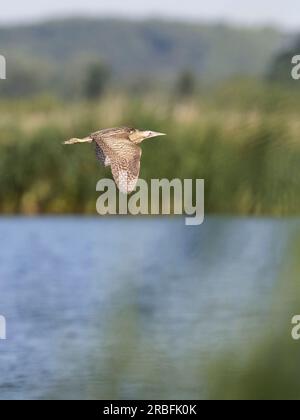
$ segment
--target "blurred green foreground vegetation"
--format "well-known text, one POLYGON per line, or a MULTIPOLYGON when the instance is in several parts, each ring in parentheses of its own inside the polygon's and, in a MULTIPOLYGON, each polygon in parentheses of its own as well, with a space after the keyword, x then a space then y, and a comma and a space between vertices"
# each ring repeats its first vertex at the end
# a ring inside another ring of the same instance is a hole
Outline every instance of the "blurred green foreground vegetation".
POLYGON ((199 89, 185 96, 175 92, 162 94, 157 90, 142 94, 110 89, 101 99, 81 100, 70 102, 46 96, 41 96, 25 100, 7 99, 0 100, 0 211, 5 214, 70 213, 95 214, 95 205, 97 197, 96 184, 101 177, 111 177, 110 171, 101 167, 97 162, 92 145, 77 145, 64 148, 61 143, 72 136, 80 137, 102 128, 119 125, 131 125, 139 128, 158 130, 167 133, 167 137, 143 143, 141 178, 148 180, 160 178, 200 178, 206 180, 206 212, 251 215, 300 215, 299 185, 300 181, 300 122, 299 118, 300 94, 297 90, 248 79, 235 80, 216 85, 213 89, 199 89))
MULTIPOLYGON (((300 236, 299 225, 286 223, 286 228, 291 230, 291 236, 284 253, 279 272, 274 275, 274 281, 271 288, 261 287, 264 303, 264 308, 258 305, 239 314, 239 323, 234 325, 236 333, 232 334, 234 328, 231 322, 224 319, 220 327, 218 340, 214 340, 214 345, 210 345, 209 350, 205 349, 205 343, 211 339, 211 335, 204 328, 202 337, 197 345, 191 345, 189 340, 179 335, 174 340, 175 346, 165 344, 171 342, 166 338, 158 346, 156 330, 145 326, 141 318, 141 308, 136 301, 137 289, 125 283, 117 295, 123 305, 112 305, 112 310, 105 319, 105 328, 104 337, 99 338, 99 347, 92 348, 88 365, 93 374, 86 376, 87 380, 61 383, 47 398, 74 397, 74 390, 80 393, 81 398, 94 399, 190 399, 235 400, 300 400, 300 375, 299 342, 292 339, 292 318, 299 313, 300 302, 299 285, 299 242, 300 236), (253 315, 258 310, 260 322, 253 315), (172 352, 176 348, 182 350, 172 352)), ((226 298, 222 297, 219 304, 225 303, 226 298)), ((199 325, 204 316, 199 314, 199 325)), ((193 339, 193 326, 190 331, 193 339)))

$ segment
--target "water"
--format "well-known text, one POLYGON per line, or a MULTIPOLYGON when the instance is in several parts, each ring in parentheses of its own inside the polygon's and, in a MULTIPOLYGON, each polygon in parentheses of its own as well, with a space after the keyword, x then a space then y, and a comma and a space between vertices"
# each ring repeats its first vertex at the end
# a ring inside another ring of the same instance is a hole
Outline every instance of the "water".
POLYGON ((205 366, 212 355, 242 340, 251 341, 262 332, 286 245, 297 223, 272 220, 210 218, 200 227, 185 227, 183 219, 54 218, 44 219, 2 218, 0 222, 0 233, 2 240, 0 259, 0 313, 7 319, 7 341, 0 341, 0 399, 67 398, 197 398, 205 394, 205 384, 197 375, 198 366, 205 366))

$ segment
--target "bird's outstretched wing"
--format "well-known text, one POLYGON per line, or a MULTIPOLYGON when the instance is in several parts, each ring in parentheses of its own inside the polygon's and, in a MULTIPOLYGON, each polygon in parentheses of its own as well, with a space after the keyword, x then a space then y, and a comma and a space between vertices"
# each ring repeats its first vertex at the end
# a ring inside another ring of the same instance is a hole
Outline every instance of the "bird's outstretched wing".
POLYGON ((140 162, 142 151, 140 147, 125 138, 113 138, 111 137, 107 138, 101 137, 94 138, 96 145, 96 153, 99 160, 106 163, 106 166, 110 165, 111 167, 113 177, 120 191, 125 194, 129 194, 134 191, 139 177, 140 167, 140 162))
POLYGON ((121 157, 113 160, 111 164, 111 168, 114 179, 120 191, 125 194, 129 194, 134 191, 139 177, 140 167, 141 149, 136 145, 136 150, 134 154, 129 157, 121 157))
POLYGON ((96 142, 95 145, 96 145, 95 148, 96 157, 100 163, 104 166, 110 166, 111 162, 110 163, 110 158, 104 152, 101 146, 96 142))

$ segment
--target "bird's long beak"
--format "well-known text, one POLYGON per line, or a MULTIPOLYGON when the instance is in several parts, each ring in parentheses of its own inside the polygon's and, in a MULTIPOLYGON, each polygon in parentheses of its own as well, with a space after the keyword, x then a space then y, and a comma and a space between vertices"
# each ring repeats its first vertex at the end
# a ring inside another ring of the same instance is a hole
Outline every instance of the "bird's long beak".
POLYGON ((162 136, 166 136, 166 134, 164 133, 156 132, 152 131, 154 132, 150 132, 148 136, 148 138, 152 138, 162 136))

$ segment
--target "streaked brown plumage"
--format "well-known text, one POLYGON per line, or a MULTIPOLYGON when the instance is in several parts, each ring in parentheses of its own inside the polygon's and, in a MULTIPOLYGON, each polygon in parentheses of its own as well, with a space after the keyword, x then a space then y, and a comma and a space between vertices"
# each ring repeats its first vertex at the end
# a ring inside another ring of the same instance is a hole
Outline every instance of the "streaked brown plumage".
POLYGON ((84 143, 86 142, 90 143, 94 142, 96 149, 96 156, 103 166, 111 166, 113 177, 120 191, 126 194, 130 193, 134 190, 139 177, 140 167, 140 162, 142 151, 139 145, 143 140, 164 135, 164 134, 151 131, 143 131, 128 127, 120 127, 101 130, 94 133, 83 139, 72 139, 63 143, 66 144, 84 143))

